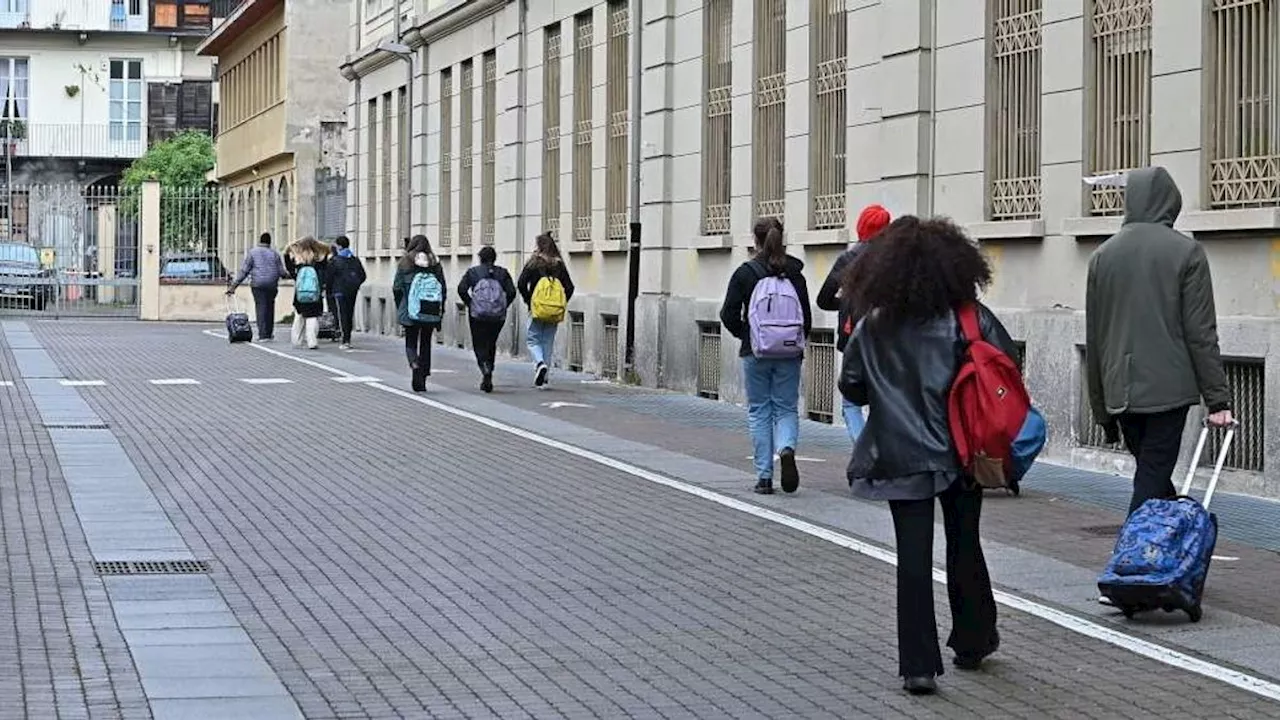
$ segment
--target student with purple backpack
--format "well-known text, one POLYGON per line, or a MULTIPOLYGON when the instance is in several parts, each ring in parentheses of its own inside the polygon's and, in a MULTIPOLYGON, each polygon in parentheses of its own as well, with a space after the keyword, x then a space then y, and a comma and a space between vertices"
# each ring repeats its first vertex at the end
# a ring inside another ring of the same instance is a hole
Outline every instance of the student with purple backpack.
POLYGON ((506 269, 496 264, 497 253, 492 246, 483 246, 479 252, 479 264, 472 267, 465 273, 458 287, 458 296, 468 308, 471 337, 476 360, 482 376, 480 388, 485 394, 493 391, 492 377, 494 370, 497 341, 505 322, 510 305, 517 298, 517 290, 510 274, 506 269))
POLYGON ((740 353, 748 404, 748 422, 753 445, 757 483, 753 491, 760 494, 773 494, 774 454, 780 459, 782 491, 794 493, 800 483, 795 454, 799 432, 798 406, 803 355, 812 320, 808 290, 803 274, 804 262, 785 253, 782 223, 775 218, 760 218, 754 226, 755 256, 740 266, 730 278, 720 316, 722 326, 741 341, 740 353))

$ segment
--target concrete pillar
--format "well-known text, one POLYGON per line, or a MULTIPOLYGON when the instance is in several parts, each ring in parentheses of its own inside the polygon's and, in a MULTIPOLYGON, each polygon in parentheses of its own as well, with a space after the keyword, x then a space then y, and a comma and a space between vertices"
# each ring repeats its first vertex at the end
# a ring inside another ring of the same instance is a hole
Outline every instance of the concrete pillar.
POLYGON ((161 253, 160 210, 161 192, 160 185, 155 182, 147 182, 142 185, 139 230, 141 249, 141 258, 139 274, 139 302, 140 320, 159 320, 160 263, 161 253))
MULTIPOLYGON (((100 281, 111 281, 115 279, 118 207, 113 204, 103 204, 98 207, 97 222, 97 270, 100 281)), ((99 304, 110 304, 114 302, 116 294, 114 284, 98 285, 96 298, 99 304)))

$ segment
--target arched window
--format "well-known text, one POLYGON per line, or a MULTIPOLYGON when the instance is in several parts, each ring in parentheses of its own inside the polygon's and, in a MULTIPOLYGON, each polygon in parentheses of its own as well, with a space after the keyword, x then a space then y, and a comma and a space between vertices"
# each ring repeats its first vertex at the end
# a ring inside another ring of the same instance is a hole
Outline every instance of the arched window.
POLYGON ((290 187, 287 178, 282 178, 277 189, 279 197, 279 221, 280 233, 287 243, 290 237, 291 215, 291 208, 290 187))
POLYGON ((241 250, 237 233, 237 209, 235 197, 232 193, 226 193, 224 197, 225 209, 224 216, 225 220, 226 250, 223 254, 234 262, 238 262, 241 250))
POLYGON ((265 210, 265 219, 264 226, 266 231, 272 233, 274 240, 279 234, 277 224, 277 207, 275 191, 275 184, 274 180, 270 180, 267 184, 265 210))
MULTIPOLYGON (((255 195, 254 205, 255 211, 255 220, 257 227, 256 235, 270 231, 269 223, 264 219, 265 211, 263 200, 261 186, 258 190, 254 191, 255 195)), ((273 237, 273 243, 276 238, 273 237)))
POLYGON ((244 220, 244 231, 246 238, 246 245, 251 246, 256 243, 257 236, 255 218, 255 209, 253 201, 253 191, 250 189, 245 191, 243 198, 244 220))

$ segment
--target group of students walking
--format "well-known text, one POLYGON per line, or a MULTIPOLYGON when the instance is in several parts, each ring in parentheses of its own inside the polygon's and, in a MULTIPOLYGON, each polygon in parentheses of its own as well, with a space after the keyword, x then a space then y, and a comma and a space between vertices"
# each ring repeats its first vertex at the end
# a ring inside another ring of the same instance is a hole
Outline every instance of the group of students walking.
MULTIPOLYGON (((974 463, 964 464, 956 440, 954 388, 979 342, 1021 374, 1019 352, 998 317, 978 299, 992 281, 992 270, 977 244, 949 219, 905 216, 893 220, 882 206, 864 208, 856 223, 858 242, 839 257, 817 294, 818 307, 838 313, 837 345, 843 356, 837 384, 853 449, 846 475, 854 496, 889 503, 896 535, 899 672, 906 692, 931 694, 944 670, 933 603, 934 502, 941 505, 946 543, 946 578, 953 627, 947 640, 956 669, 977 670, 1000 645, 995 599, 979 536, 983 491, 974 463)), ((1095 250, 1088 269, 1086 322, 1088 395, 1095 419, 1113 442, 1122 439, 1137 461, 1130 513, 1148 500, 1174 497, 1172 475, 1189 409, 1203 400, 1208 426, 1225 427, 1235 422, 1219 349, 1211 278, 1203 247, 1172 228, 1182 205, 1176 184, 1162 167, 1128 173, 1122 231, 1095 250)), ((772 494, 775 461, 784 493, 797 490, 798 408, 804 341, 812 323, 803 263, 785 252, 781 222, 765 217, 754 225, 755 254, 730 277, 720 314, 723 328, 739 339, 757 493, 772 494)))
MULTIPOLYGON (((942 506, 953 666, 974 671, 1000 646, 995 599, 980 539, 983 480, 956 443, 955 393, 963 374, 973 371, 976 345, 1003 362, 1025 398, 1018 351, 1000 319, 978 299, 992 281, 992 269, 978 246, 950 219, 895 218, 875 204, 861 211, 856 225, 857 243, 839 256, 816 297, 818 308, 838 313, 837 345, 843 356, 837 384, 853 449, 846 476, 855 497, 888 502, 896 534, 899 674, 911 694, 931 694, 944 670, 934 609, 932 577, 935 503, 942 506)), ((1211 426, 1234 423, 1219 350, 1210 269, 1200 244, 1171 229, 1182 205, 1176 185, 1163 167, 1129 173, 1123 229, 1096 250, 1088 266, 1086 322, 1088 390, 1094 417, 1112 439, 1122 439, 1137 461, 1131 512, 1147 500, 1174 496, 1172 475, 1188 410, 1203 399, 1211 426)), ((720 313, 723 328, 739 340, 757 494, 773 494, 776 464, 784 493, 798 490, 799 397, 805 346, 813 321, 804 263, 786 252, 783 223, 770 216, 754 224, 754 254, 731 274, 720 313)), ((547 385, 556 334, 575 288, 554 238, 543 233, 515 282, 488 246, 456 286, 466 309, 483 392, 492 392, 497 340, 517 296, 530 310, 526 337, 535 387, 547 385)), ((295 278, 293 343, 315 348, 321 297, 328 297, 348 345, 355 298, 366 274, 342 237, 330 248, 307 237, 287 247, 283 259, 272 250, 267 234, 248 254, 229 292, 249 277, 257 306, 260 338, 270 339, 277 281, 295 278)), ((431 339, 442 323, 448 290, 444 270, 425 235, 408 238, 392 284, 413 390, 422 392, 431 373, 431 339)))

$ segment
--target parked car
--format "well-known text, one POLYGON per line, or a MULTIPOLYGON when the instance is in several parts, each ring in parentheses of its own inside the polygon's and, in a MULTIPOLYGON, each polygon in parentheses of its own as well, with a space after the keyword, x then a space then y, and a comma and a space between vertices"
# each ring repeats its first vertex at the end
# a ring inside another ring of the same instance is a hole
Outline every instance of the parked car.
POLYGON ((39 252, 34 246, 18 243, 0 243, 0 304, 15 300, 26 303, 39 312, 55 300, 55 279, 52 272, 42 267, 39 252))
POLYGON ((213 253, 203 252, 182 252, 163 255, 160 280, 213 281, 225 280, 228 276, 227 270, 217 255, 213 253))

